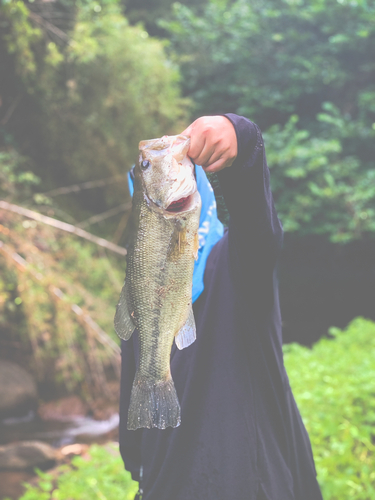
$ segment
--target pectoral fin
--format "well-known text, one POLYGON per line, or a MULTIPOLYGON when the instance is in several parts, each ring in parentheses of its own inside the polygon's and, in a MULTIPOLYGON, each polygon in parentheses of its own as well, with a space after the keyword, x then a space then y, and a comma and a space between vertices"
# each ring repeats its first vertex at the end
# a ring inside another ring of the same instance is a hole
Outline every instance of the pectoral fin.
POLYGON ((116 308, 116 312, 114 320, 114 324, 115 330, 118 336, 124 340, 129 340, 135 328, 135 325, 130 313, 129 312, 127 296, 126 289, 125 283, 121 292, 120 298, 116 308))
POLYGON ((175 337, 175 341, 177 346, 179 350, 186 348, 194 342, 196 338, 196 328, 192 305, 190 305, 190 309, 188 315, 187 320, 183 326, 179 331, 175 337))

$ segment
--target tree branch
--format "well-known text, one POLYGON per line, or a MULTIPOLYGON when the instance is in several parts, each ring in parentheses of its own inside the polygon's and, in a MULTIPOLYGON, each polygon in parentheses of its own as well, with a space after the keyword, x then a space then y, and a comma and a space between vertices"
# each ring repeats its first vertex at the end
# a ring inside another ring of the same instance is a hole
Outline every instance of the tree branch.
POLYGON ((88 181, 70 186, 57 188, 43 193, 38 193, 47 196, 54 196, 66 194, 73 192, 78 192, 84 189, 90 189, 98 187, 103 187, 103 186, 117 182, 120 179, 125 179, 125 176, 121 175, 120 176, 116 176, 104 179, 96 180, 92 181, 88 181))
POLYGON ((99 222, 108 218, 114 216, 131 208, 132 204, 131 202, 130 202, 119 205, 120 206, 116 207, 99 214, 93 216, 83 221, 76 225, 76 227, 83 228, 95 223, 99 222))
POLYGON ((0 203, 0 208, 7 210, 43 223, 78 236, 107 249, 124 256, 126 255, 127 251, 126 249, 104 239, 96 236, 78 227, 52 218, 19 206, 17 205, 11 204, 2 200, 0 203))
POLYGON ((47 31, 51 32, 52 33, 59 38, 64 42, 68 44, 70 44, 70 39, 68 35, 63 31, 48 21, 47 21, 42 17, 35 13, 30 10, 29 11, 29 15, 32 20, 41 26, 47 31))

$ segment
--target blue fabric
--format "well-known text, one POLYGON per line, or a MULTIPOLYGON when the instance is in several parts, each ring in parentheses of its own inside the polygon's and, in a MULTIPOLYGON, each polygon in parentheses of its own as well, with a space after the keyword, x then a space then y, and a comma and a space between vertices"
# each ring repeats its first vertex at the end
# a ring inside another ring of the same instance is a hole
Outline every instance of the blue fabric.
MULTIPOLYGON (((224 227, 217 216, 216 201, 212 187, 202 167, 196 164, 195 169, 198 190, 201 196, 202 202, 202 207, 200 217, 200 222, 198 232, 199 242, 198 257, 194 267, 193 280, 192 299, 194 303, 204 290, 204 273, 207 259, 213 246, 220 240, 224 232, 224 227)), ((128 172, 129 195, 133 196, 134 189, 133 184, 133 180, 128 172)))

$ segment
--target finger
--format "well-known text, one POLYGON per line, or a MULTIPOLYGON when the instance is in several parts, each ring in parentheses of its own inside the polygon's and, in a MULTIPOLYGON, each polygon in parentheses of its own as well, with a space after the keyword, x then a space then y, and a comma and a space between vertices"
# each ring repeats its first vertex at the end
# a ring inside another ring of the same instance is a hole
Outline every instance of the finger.
POLYGON ((202 164, 203 167, 206 168, 210 167, 212 165, 222 159, 225 163, 227 157, 226 155, 226 151, 223 151, 217 148, 214 148, 213 154, 210 156, 209 160, 202 164))
POLYGON ((227 166, 225 160, 226 159, 221 158, 220 159, 211 164, 207 167, 203 167, 205 171, 206 172, 210 173, 217 172, 223 169, 227 166))
POLYGON ((198 157, 196 159, 196 163, 203 166, 209 166, 212 162, 217 160, 218 158, 217 152, 215 148, 211 143, 206 140, 203 149, 200 153, 198 157))

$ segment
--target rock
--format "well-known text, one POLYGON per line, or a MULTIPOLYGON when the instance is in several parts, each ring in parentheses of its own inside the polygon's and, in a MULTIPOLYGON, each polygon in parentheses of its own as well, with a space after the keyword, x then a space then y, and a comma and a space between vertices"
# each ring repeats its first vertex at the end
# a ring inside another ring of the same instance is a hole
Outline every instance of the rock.
POLYGON ((25 414, 28 410, 36 408, 37 392, 37 388, 34 379, 29 373, 19 366, 11 362, 4 360, 0 360, 0 417, 5 417, 25 414))
POLYGON ((106 393, 104 397, 97 396, 90 401, 90 407, 91 413, 96 420, 106 420, 110 419, 113 415, 118 413, 119 409, 119 403, 120 385, 118 380, 114 381, 111 381, 107 383, 106 393))
POLYGON ((49 445, 43 442, 37 441, 24 441, 24 442, 8 444, 0 447, 0 469, 17 470, 30 469, 36 467, 40 467, 45 468, 53 465, 56 461, 58 457, 57 451, 49 445))
POLYGON ((117 401, 114 402, 102 397, 96 397, 94 401, 91 402, 90 407, 93 417, 97 420, 109 420, 114 415, 118 413, 118 407, 119 405, 117 401))
POLYGON ((32 480, 35 476, 33 473, 24 471, 0 471, 0 499, 11 499, 15 500, 21 497, 25 491, 24 483, 32 480))
POLYGON ((41 404, 38 409, 38 415, 44 420, 68 421, 77 417, 82 417, 86 416, 88 409, 84 402, 77 396, 71 396, 67 397, 41 404))
POLYGON ((74 444, 64 446, 59 450, 60 454, 64 457, 72 457, 78 455, 82 455, 88 452, 89 446, 86 444, 76 443, 74 444))

